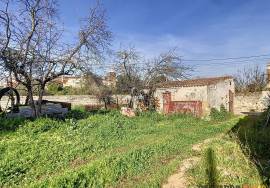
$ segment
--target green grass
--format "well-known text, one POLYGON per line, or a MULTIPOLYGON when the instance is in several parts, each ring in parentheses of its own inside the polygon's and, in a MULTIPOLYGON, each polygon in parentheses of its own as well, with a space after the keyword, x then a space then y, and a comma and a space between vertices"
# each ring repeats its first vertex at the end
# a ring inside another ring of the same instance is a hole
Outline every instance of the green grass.
POLYGON ((207 171, 212 161, 215 165, 215 178, 216 184, 220 186, 228 186, 230 185, 243 187, 241 185, 246 184, 256 186, 262 185, 261 177, 257 169, 255 164, 250 161, 246 154, 241 147, 241 143, 236 137, 227 135, 223 135, 212 140, 211 143, 205 144, 202 148, 202 152, 198 153, 201 158, 200 162, 194 166, 188 171, 189 183, 191 187, 197 187, 197 185, 209 185, 209 174, 207 171), (214 153, 214 157, 209 162, 209 147, 214 153))
MULTIPOLYGON (((165 116, 154 113, 150 113, 132 118, 127 118, 114 111, 110 112, 83 113, 79 110, 68 115, 71 119, 63 121, 42 118, 34 121, 22 121, 20 126, 16 121, 16 126, 3 134, 0 134, 0 187, 120 187, 159 187, 166 179, 170 174, 174 172, 182 160, 192 155, 191 146, 208 138, 230 130, 237 123, 238 118, 231 119, 217 124, 187 116, 181 115, 165 116), (80 117, 75 119, 76 116, 80 117)), ((11 121, 1 118, 0 122, 11 121)))
POLYGON ((257 167, 261 176, 262 182, 270 187, 270 130, 270 125, 265 127, 266 113, 263 113, 261 116, 247 117, 242 118, 232 130, 231 133, 238 139, 241 146, 246 155, 257 167))

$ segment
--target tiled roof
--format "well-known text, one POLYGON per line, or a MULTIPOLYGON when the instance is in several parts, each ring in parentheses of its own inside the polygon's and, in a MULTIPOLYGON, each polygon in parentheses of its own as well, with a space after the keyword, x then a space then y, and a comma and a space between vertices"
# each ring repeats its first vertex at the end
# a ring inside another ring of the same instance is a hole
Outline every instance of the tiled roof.
POLYGON ((215 84, 221 81, 223 81, 229 79, 233 79, 233 77, 231 76, 222 76, 224 77, 220 77, 204 78, 192 79, 177 81, 170 81, 161 83, 157 85, 157 88, 162 88, 179 87, 188 87, 201 86, 205 86, 215 84))

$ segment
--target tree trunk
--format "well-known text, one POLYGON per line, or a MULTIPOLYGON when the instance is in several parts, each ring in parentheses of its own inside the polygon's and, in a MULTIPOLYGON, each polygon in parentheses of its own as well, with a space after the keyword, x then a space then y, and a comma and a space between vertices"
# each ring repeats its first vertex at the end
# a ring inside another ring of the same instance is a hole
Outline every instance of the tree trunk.
POLYGON ((107 110, 107 102, 105 96, 103 99, 105 110, 107 110))
POLYGON ((25 101, 25 105, 30 105, 29 100, 29 94, 27 93, 25 101))
POLYGON ((27 94, 28 98, 29 101, 28 102, 33 111, 33 117, 37 117, 36 108, 33 96, 33 89, 31 85, 27 87, 28 96, 27 94))
POLYGON ((45 90, 45 84, 41 84, 40 88, 39 89, 39 93, 37 105, 37 116, 39 117, 41 115, 42 109, 42 101, 45 90))
POLYGON ((128 105, 129 108, 133 108, 133 95, 131 93, 131 97, 128 105))

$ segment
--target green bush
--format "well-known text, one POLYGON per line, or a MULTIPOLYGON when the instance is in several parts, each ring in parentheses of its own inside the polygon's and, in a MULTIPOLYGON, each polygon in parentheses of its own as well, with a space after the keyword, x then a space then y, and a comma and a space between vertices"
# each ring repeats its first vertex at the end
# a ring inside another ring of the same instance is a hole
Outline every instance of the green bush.
POLYGON ((227 111, 224 105, 221 105, 220 108, 220 110, 215 109, 217 108, 212 108, 210 114, 211 119, 215 121, 222 121, 228 119, 233 115, 227 111))
POLYGON ((4 114, 1 114, 0 117, 0 131, 12 131, 16 130, 19 126, 24 124, 25 123, 25 119, 21 118, 8 118, 4 117, 4 114))
POLYGON ((81 88, 74 88, 70 86, 63 87, 61 84, 57 83, 49 83, 46 92, 47 93, 51 95, 73 95, 86 94, 86 93, 85 89, 81 88))
POLYGON ((47 92, 52 95, 56 95, 60 93, 61 93, 62 89, 63 91, 63 86, 61 84, 55 83, 50 83, 49 85, 48 83, 47 92))
POLYGON ((66 117, 68 119, 78 119, 76 120, 80 119, 83 119, 88 117, 89 115, 89 113, 82 109, 71 109, 73 110, 69 111, 66 117))

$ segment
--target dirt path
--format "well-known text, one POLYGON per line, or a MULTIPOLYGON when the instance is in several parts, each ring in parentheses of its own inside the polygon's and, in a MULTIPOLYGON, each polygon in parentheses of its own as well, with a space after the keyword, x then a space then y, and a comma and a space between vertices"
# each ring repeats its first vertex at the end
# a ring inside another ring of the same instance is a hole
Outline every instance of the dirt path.
MULTIPOLYGON (((188 183, 186 179, 185 174, 188 170, 198 163, 200 159, 200 157, 193 156, 195 157, 188 158, 182 161, 181 166, 176 173, 175 173, 169 177, 166 183, 162 185, 162 188, 186 188, 188 183)), ((192 148, 193 151, 200 152, 202 149, 203 145, 205 145, 209 143, 214 139, 216 138, 215 136, 215 138, 211 138, 207 139, 200 143, 193 145, 192 148)))
POLYGON ((198 157, 194 157, 186 159, 182 162, 181 167, 178 171, 178 172, 172 175, 168 178, 167 183, 162 186, 162 188, 184 188, 188 185, 187 184, 185 176, 186 171, 196 164, 201 159, 198 157))

